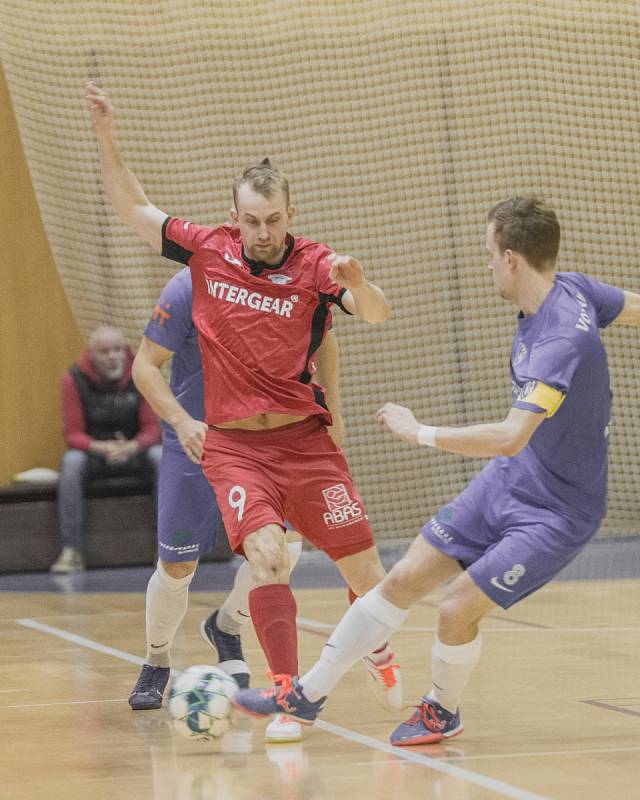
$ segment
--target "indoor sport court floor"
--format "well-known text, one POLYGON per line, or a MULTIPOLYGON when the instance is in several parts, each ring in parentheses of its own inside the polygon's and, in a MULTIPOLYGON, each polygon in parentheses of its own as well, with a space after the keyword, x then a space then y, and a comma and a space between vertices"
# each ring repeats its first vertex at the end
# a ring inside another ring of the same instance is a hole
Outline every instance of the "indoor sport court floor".
MULTIPOLYGON (((413 799, 555 798, 583 800, 640 797, 640 577, 640 544, 636 541, 595 543, 563 577, 510 612, 493 614, 483 625, 485 650, 462 704, 465 732, 448 745, 395 750, 386 743, 389 731, 404 716, 383 712, 368 695, 363 669, 356 666, 330 698, 321 722, 306 732, 304 745, 264 745, 262 723, 246 719, 220 746, 174 739, 164 711, 131 712, 126 701, 141 661, 144 620, 144 588, 151 569, 106 570, 55 579, 45 575, 2 577, 0 704, 1 797, 16 800, 107 800, 246 800, 257 798, 413 799)), ((323 555, 304 553, 296 575, 302 669, 312 664, 328 632, 346 607, 345 593, 323 555)), ((208 586, 230 587, 236 563, 204 565, 196 579, 188 616, 179 633, 174 656, 175 668, 212 661, 212 653, 200 639, 197 625, 223 594, 202 591, 208 586)), ((403 666, 406 700, 415 700, 424 688, 437 599, 434 594, 415 607, 393 643, 403 666)), ((254 672, 254 686, 263 680, 265 663, 252 630, 247 630, 245 652, 254 672)), ((397 559, 397 550, 385 554, 388 561, 397 559)))

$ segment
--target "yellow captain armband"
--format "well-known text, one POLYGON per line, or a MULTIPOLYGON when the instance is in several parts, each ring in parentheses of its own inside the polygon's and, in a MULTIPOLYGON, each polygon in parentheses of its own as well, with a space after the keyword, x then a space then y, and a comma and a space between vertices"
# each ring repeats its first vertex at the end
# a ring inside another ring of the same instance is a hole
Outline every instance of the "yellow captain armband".
POLYGON ((547 418, 552 417, 556 412, 564 400, 566 395, 562 392, 539 381, 536 381, 531 391, 526 396, 521 398, 525 402, 536 405, 545 410, 547 418))

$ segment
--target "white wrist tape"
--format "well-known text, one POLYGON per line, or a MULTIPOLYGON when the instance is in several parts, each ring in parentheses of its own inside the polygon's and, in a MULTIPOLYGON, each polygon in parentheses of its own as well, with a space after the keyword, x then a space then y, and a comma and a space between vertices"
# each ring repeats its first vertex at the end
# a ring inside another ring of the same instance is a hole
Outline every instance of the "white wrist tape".
POLYGON ((417 441, 419 445, 424 445, 432 447, 436 447, 435 438, 437 427, 425 425, 420 425, 417 435, 417 441))

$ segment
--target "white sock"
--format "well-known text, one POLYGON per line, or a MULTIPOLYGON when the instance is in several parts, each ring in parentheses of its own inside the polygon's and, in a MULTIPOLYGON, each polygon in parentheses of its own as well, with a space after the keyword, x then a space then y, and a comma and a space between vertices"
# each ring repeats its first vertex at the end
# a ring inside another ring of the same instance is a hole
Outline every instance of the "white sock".
POLYGON ((171 578, 158 561, 156 570, 149 581, 147 588, 146 599, 147 663, 156 666, 170 666, 170 649, 177 630, 186 613, 188 605, 188 588, 195 572, 181 579, 171 578))
POLYGON ((389 638, 394 631, 401 626, 409 611, 397 607, 382 597, 377 587, 355 601, 340 622, 324 647, 319 661, 300 680, 305 696, 312 701, 316 701, 328 694, 353 664, 389 638))
POLYGON ((435 701, 454 714, 459 705, 460 699, 473 669, 479 661, 482 647, 482 636, 478 633, 475 639, 463 645, 445 645, 436 638, 432 651, 432 689, 427 697, 435 701))
MULTIPOLYGON (((216 621, 218 628, 226 633, 237 635, 242 627, 250 618, 248 595, 252 588, 252 580, 250 564, 245 559, 238 569, 235 575, 233 587, 219 611, 216 621)), ((290 575, 299 558, 302 550, 302 541, 289 542, 288 545, 290 575)))
POLYGON ((302 541, 287 542, 287 546, 289 557, 289 576, 292 573, 298 561, 301 554, 303 545, 302 541))

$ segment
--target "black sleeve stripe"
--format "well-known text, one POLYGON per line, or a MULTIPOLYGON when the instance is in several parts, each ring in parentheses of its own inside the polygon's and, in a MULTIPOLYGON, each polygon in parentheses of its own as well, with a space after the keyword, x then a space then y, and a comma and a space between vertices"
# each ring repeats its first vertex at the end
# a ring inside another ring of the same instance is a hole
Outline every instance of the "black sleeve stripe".
POLYGON ((189 251, 167 238, 166 231, 167 226, 171 219, 171 217, 167 217, 163 223, 162 228, 162 256, 166 258, 183 264, 188 266, 189 260, 193 254, 193 251, 189 251))
POLYGON ((349 311, 343 306, 342 299, 347 289, 343 287, 339 291, 338 295, 333 295, 322 293, 320 293, 320 301, 324 303, 333 303, 339 307, 343 312, 349 315, 353 313, 349 311))
POLYGON ((326 302, 321 302, 317 307, 312 318, 311 335, 304 371, 299 378, 300 382, 307 384, 311 381, 311 374, 308 368, 310 360, 322 343, 327 318, 329 311, 326 302))

